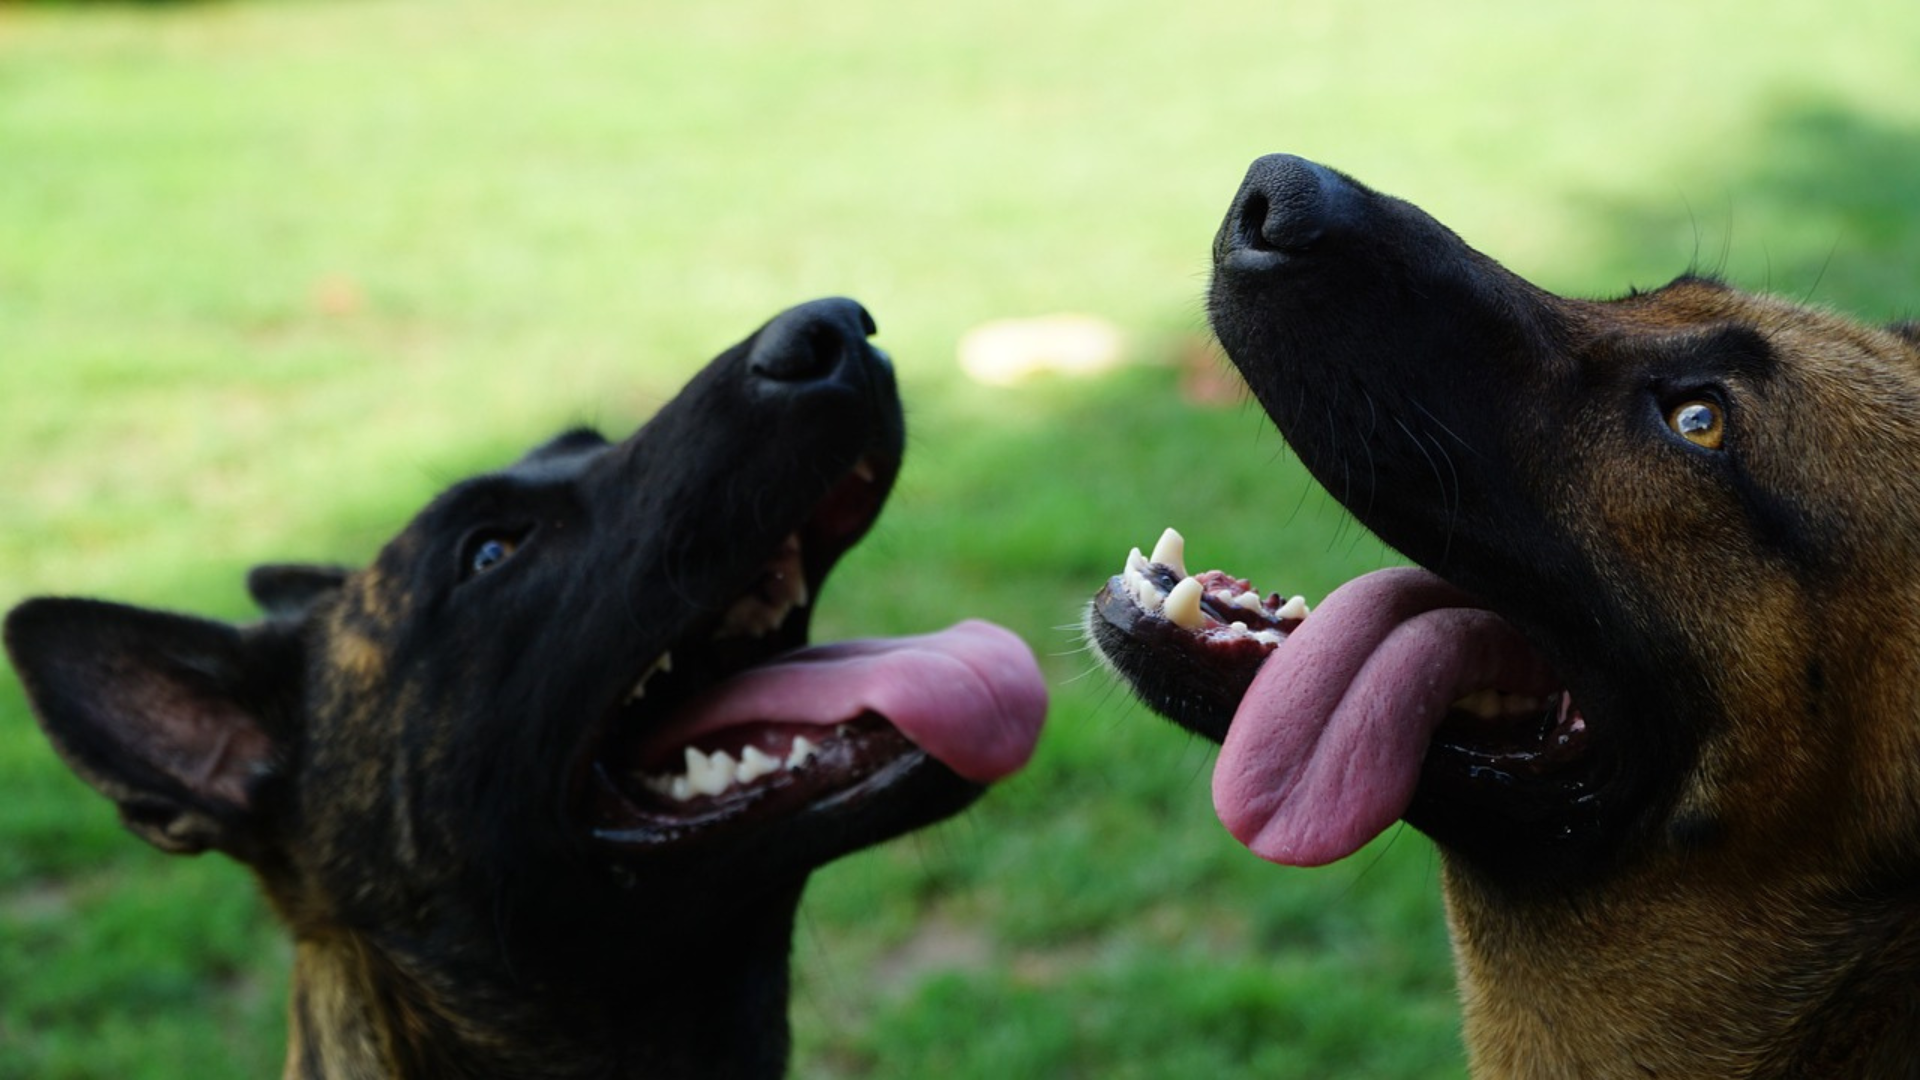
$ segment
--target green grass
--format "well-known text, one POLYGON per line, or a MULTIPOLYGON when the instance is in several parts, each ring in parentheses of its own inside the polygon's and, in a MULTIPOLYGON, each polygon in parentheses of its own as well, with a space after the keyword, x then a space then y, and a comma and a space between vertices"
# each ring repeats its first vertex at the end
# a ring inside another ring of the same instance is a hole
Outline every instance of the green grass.
MULTIPOLYGON (((852 293, 871 305, 900 368, 913 429, 908 468, 887 519, 830 584, 819 615, 822 636, 925 629, 976 613, 1016 627, 1044 657, 1056 701, 1037 762, 960 821, 842 862, 815 877, 797 946, 796 1076, 1451 1077, 1463 1073, 1432 848, 1403 830, 1339 867, 1285 872, 1249 857, 1211 820, 1208 753, 1115 692, 1064 627, 1127 550, 1177 523, 1194 555, 1312 595, 1392 557, 1315 493, 1253 409, 1187 405, 1174 361, 1199 336, 1208 239, 1248 159, 1274 149, 1307 153, 1423 204, 1480 247, 1551 288, 1594 295, 1659 283, 1691 264, 1882 319, 1913 313, 1920 272, 1920 14, 1890 0, 1837 0, 1799 12, 1743 3, 1163 4, 986 1, 921 10, 868 0, 803 5, 264 0, 257 3, 0 7, 0 600, 70 591, 242 617, 244 567, 271 558, 363 559, 435 489, 574 422, 637 423, 705 359, 782 306, 820 294, 852 293), (1141 364, 1109 377, 990 390, 964 381, 951 360, 960 334, 985 319, 1065 310, 1094 312, 1121 324, 1141 364)), ((280 1057, 287 948, 231 863, 165 858, 130 839, 43 746, 8 675, 0 695, 0 1078, 270 1076, 280 1057)))

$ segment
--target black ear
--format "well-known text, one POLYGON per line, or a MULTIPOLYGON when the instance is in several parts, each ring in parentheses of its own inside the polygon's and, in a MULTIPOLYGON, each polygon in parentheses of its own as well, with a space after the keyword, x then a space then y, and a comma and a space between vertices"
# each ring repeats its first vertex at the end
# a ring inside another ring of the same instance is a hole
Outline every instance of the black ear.
POLYGON ((340 588, 350 572, 344 567, 303 564, 267 564, 254 567, 248 574, 246 585, 251 598, 270 616, 296 616, 304 614, 314 603, 340 588))
POLYGON ((281 764, 282 705, 299 673, 292 635, 261 630, 245 632, 223 623, 89 600, 35 599, 15 607, 6 620, 4 641, 42 727, 60 755, 81 778, 117 804, 128 828, 163 850, 185 854, 216 847, 245 860, 257 855, 262 837, 256 796, 281 764))

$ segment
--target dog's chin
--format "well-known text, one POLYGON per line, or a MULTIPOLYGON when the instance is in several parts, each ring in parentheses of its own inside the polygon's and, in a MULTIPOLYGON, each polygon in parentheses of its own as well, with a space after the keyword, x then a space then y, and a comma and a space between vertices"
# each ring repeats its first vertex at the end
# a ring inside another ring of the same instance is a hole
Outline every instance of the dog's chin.
MULTIPOLYGON (((1515 657, 1461 678, 1445 699, 1417 705, 1380 699, 1359 710, 1341 696, 1387 698, 1401 691, 1398 683, 1366 685, 1364 667, 1393 648, 1385 617, 1374 657, 1349 649, 1352 682, 1323 707, 1270 700, 1271 696, 1311 697, 1283 669, 1303 651, 1282 645, 1314 622, 1302 600, 1260 595, 1247 580, 1214 569, 1190 576, 1184 566, 1184 542, 1170 531, 1149 560, 1134 550, 1122 571, 1100 589, 1086 611, 1086 632, 1095 652, 1151 709, 1213 742, 1224 743, 1235 725, 1283 724, 1294 729, 1271 741, 1276 745, 1298 739, 1299 746, 1260 763, 1273 774, 1253 777, 1238 795, 1216 778, 1216 803, 1227 818, 1236 797, 1262 804, 1264 815, 1282 791, 1312 796, 1315 775, 1343 776, 1320 791, 1326 817, 1336 817, 1357 801, 1343 789, 1375 783, 1368 770, 1407 777, 1397 790, 1374 795, 1369 827, 1358 810, 1343 843, 1305 843, 1297 849, 1268 835, 1268 858, 1313 863, 1339 857, 1399 817, 1446 845, 1489 867, 1518 860, 1549 871, 1558 854, 1569 868, 1585 861, 1601 830, 1602 772, 1589 715, 1520 632, 1436 578, 1413 583, 1449 593, 1423 610, 1410 603, 1406 620, 1444 606, 1465 609, 1515 657), (1314 726, 1305 739, 1294 732, 1314 726)), ((1238 834, 1263 832, 1272 818, 1228 824, 1238 834)), ((1375 589, 1382 606, 1400 601, 1389 589, 1375 589)), ((1290 813, 1311 818, 1316 808, 1294 806, 1290 813)), ((1281 829, 1310 834, 1312 827, 1293 824, 1281 829)), ((1350 618, 1352 605, 1329 618, 1350 618)))

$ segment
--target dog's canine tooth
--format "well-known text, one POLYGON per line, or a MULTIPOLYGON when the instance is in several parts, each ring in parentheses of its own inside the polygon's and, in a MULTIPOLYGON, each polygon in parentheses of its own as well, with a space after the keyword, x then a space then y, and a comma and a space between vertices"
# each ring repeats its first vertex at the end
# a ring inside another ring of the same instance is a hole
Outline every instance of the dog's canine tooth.
POLYGON ((1166 596, 1164 608, 1164 615, 1182 629, 1197 630, 1203 627, 1206 620, 1201 608, 1202 587, 1196 578, 1184 577, 1166 596))
POLYGON ((1184 537, 1177 531, 1169 526, 1164 532, 1156 544, 1150 557, 1152 563, 1164 565, 1174 570, 1177 576, 1184 578, 1188 576, 1184 561, 1184 537))
POLYGON ((654 674, 672 671, 671 652, 662 652, 642 674, 631 689, 626 700, 630 703, 639 700, 644 697, 646 685, 654 674))
POLYGON ((1123 573, 1139 572, 1144 573, 1150 563, 1142 553, 1138 546, 1131 548, 1124 565, 1123 573))
POLYGON ((811 592, 806 580, 801 541, 797 533, 789 533, 763 566, 758 581, 728 608, 714 634, 714 640, 742 637, 760 638, 782 625, 794 608, 807 606, 811 600, 811 592))
POLYGON ((795 769, 805 764, 817 751, 817 746, 804 736, 797 736, 793 741, 784 763, 787 770, 795 769))
POLYGON ((1274 614, 1275 619, 1295 620, 1304 619, 1311 611, 1303 596, 1295 595, 1285 602, 1274 614))

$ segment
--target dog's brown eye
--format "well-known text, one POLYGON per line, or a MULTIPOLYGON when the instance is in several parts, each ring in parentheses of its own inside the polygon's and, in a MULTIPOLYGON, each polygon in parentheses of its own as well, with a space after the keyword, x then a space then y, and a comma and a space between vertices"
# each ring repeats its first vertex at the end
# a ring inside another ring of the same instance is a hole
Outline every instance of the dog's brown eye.
POLYGON ((1684 402, 1671 409, 1667 415, 1667 423, 1674 432, 1695 445, 1715 451, 1721 447, 1725 432, 1724 411, 1718 403, 1708 400, 1695 399, 1684 402))

